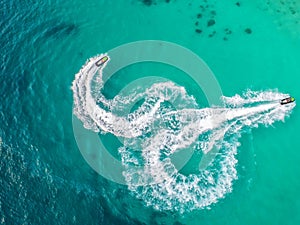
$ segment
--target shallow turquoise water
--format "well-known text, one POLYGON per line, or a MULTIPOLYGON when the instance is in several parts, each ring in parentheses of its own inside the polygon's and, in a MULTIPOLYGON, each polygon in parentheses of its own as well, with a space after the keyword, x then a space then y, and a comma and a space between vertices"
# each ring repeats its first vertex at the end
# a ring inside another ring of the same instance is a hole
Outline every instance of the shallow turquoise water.
MULTIPOLYGON (((238 180, 234 183, 232 192, 208 209, 195 211, 181 215, 156 211, 134 198, 126 187, 112 183, 102 178, 88 166, 80 154, 73 136, 72 125, 72 92, 70 88, 75 74, 89 57, 109 50, 121 44, 139 40, 150 39, 170 41, 188 48, 199 55, 208 65, 214 73, 222 88, 224 95, 229 96, 240 94, 248 88, 255 90, 277 89, 281 92, 290 93, 296 97, 300 94, 297 85, 298 66, 300 45, 299 39, 300 7, 298 3, 287 2, 283 5, 278 1, 270 3, 261 1, 241 2, 239 7, 235 1, 227 1, 223 3, 198 1, 188 2, 176 0, 168 3, 158 0, 149 6, 140 1, 120 1, 114 2, 89 0, 85 1, 15 2, 2 1, 1 39, 2 60, 1 65, 1 123, 0 136, 2 140, 1 161, 0 222, 10 224, 148 224, 299 224, 300 216, 296 213, 300 210, 299 193, 299 162, 297 130, 300 128, 299 111, 296 107, 286 123, 278 122, 269 128, 261 127, 242 137, 237 157, 239 161, 237 168, 238 180), (215 24, 208 27, 207 22, 214 18, 215 24), (244 32, 251 28, 251 33, 244 32), (201 29, 198 34, 195 29, 201 29)), ((194 92, 194 87, 185 86, 187 91, 194 92)), ((120 80, 116 85, 124 85, 120 80)))

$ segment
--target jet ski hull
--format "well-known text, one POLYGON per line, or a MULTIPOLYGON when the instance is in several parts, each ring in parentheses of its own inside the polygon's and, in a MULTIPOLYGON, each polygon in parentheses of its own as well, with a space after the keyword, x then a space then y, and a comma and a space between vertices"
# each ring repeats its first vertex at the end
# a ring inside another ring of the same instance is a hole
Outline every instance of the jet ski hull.
POLYGON ((103 57, 97 61, 96 61, 95 65, 98 67, 102 66, 105 62, 107 62, 109 58, 107 57, 109 56, 105 56, 103 57))
POLYGON ((287 97, 289 98, 282 99, 280 102, 281 105, 283 105, 291 103, 295 101, 295 98, 293 97, 287 97))

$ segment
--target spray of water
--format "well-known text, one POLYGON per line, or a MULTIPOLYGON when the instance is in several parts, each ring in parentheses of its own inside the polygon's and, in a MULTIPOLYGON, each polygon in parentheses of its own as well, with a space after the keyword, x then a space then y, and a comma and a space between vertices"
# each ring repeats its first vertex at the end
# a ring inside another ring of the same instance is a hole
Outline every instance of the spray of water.
POLYGON ((242 96, 238 95, 231 97, 223 97, 224 107, 220 108, 200 108, 196 103, 193 97, 188 95, 185 89, 171 82, 154 83, 142 91, 138 88, 126 97, 118 95, 111 99, 107 99, 101 92, 104 85, 102 77, 102 72, 107 62, 98 68, 94 63, 105 55, 101 55, 89 59, 76 76, 72 86, 74 101, 74 113, 82 122, 85 128, 98 132, 108 132, 118 137, 124 138, 123 146, 118 149, 125 170, 123 175, 129 188, 136 197, 143 200, 146 204, 158 210, 167 210, 178 211, 182 213, 189 210, 205 208, 216 202, 232 190, 233 181, 237 179, 236 165, 237 161, 235 157, 239 144, 238 140, 245 127, 250 128, 256 127, 260 124, 267 126, 279 120, 284 120, 291 112, 296 103, 281 105, 278 100, 289 96, 275 91, 256 91, 247 90, 242 96), (191 146, 204 154, 208 154, 214 148, 218 149, 218 153, 210 164, 195 174, 184 175, 177 169, 170 158, 174 153, 191 146), (143 103, 131 113, 121 113, 131 111, 127 108, 140 98, 144 99, 143 103), (168 102, 176 103, 176 109, 166 106, 168 102))

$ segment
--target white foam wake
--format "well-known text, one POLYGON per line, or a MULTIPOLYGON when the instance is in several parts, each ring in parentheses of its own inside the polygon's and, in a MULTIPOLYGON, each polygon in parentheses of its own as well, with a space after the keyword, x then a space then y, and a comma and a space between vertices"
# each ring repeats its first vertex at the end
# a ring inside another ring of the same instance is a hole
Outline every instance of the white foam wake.
POLYGON ((118 95, 109 101, 101 92, 104 85, 102 77, 102 72, 105 65, 100 68, 94 64, 102 55, 89 59, 76 76, 72 86, 74 101, 74 113, 83 123, 86 128, 98 132, 109 132, 119 137, 124 137, 124 146, 119 149, 123 164, 126 168, 124 175, 129 189, 147 204, 158 210, 173 210, 181 212, 206 207, 216 202, 232 189, 233 182, 237 177, 237 172, 235 168, 237 161, 235 157, 239 143, 238 138, 244 127, 256 127, 260 124, 269 125, 278 120, 282 120, 289 115, 295 104, 280 105, 279 100, 288 96, 274 91, 263 91, 255 92, 248 90, 243 96, 237 95, 233 97, 222 97, 226 107, 220 108, 207 108, 199 109, 193 97, 188 95, 184 88, 178 86, 171 82, 156 83, 143 89, 132 90, 132 94, 125 96, 118 95), (204 170, 196 174, 184 175, 179 172, 171 161, 170 156, 181 149, 196 145, 201 143, 201 151, 206 154, 215 147, 219 149, 219 153, 213 162, 204 170), (131 111, 128 107, 141 98, 145 101, 132 113, 121 113, 131 111), (176 104, 176 108, 166 107, 166 103, 176 104))

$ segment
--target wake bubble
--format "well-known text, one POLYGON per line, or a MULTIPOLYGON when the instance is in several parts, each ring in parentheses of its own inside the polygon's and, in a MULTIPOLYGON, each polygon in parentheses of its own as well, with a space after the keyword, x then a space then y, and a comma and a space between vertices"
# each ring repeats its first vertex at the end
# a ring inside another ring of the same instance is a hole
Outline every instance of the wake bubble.
POLYGON ((95 66, 95 62, 106 55, 102 54, 88 60, 76 76, 72 86, 74 101, 73 113, 83 122, 84 127, 95 132, 108 132, 118 137, 124 138, 123 146, 118 149, 125 170, 123 173, 128 187, 136 197, 143 200, 145 204, 161 211, 165 210, 176 211, 183 213, 190 210, 206 208, 232 191, 233 182, 238 178, 236 168, 237 161, 235 157, 239 144, 238 139, 245 128, 254 128, 261 124, 267 126, 272 124, 276 121, 282 120, 291 113, 296 103, 280 105, 279 100, 289 96, 275 91, 256 91, 247 90, 242 96, 238 95, 231 97, 222 97, 225 106, 221 108, 200 108, 193 97, 188 95, 185 89, 171 82, 155 83, 143 88, 138 87, 126 96, 117 95, 112 99, 107 99, 101 92, 104 86, 102 72, 107 62, 99 67, 95 66), (192 147, 203 154, 208 154, 213 148, 217 148, 218 152, 213 160, 205 169, 193 174, 184 175, 177 169, 170 158, 173 154, 188 147, 192 147), (130 107, 140 99, 145 99, 132 113, 130 107), (168 102, 177 107, 169 107, 168 102))

